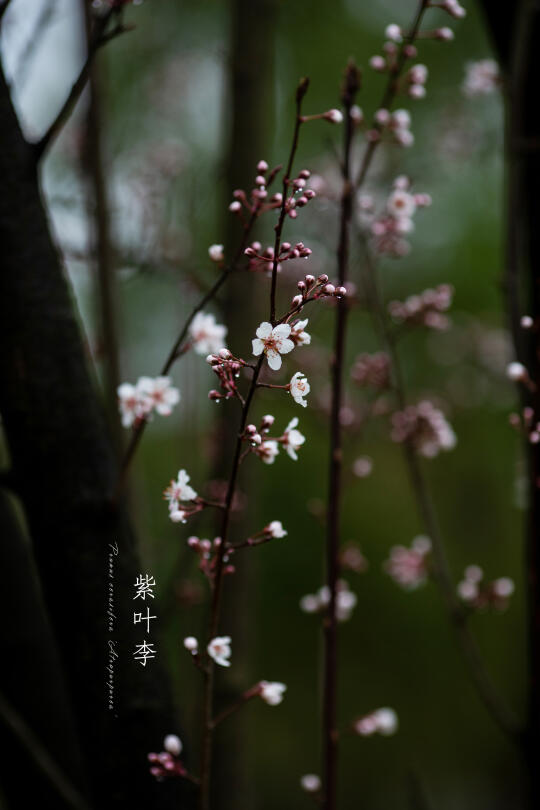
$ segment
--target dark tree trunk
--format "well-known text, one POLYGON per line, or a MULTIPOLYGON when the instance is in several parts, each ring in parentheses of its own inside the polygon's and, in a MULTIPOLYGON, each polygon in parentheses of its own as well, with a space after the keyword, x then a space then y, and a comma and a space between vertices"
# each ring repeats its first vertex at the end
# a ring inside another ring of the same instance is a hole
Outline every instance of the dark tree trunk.
MULTIPOLYGON (((537 3, 525 0, 511 4, 483 0, 482 4, 501 67, 506 108, 506 268, 504 284, 507 298, 509 318, 517 359, 525 365, 536 386, 536 391, 528 391, 522 386, 523 404, 534 408, 534 423, 540 422, 540 226, 540 110, 537 100, 540 83, 540 58, 538 47, 540 32, 540 8, 537 3), (525 314, 533 317, 536 326, 526 332, 520 326, 520 317, 525 314)), ((527 442, 526 451, 528 460, 529 504, 525 553, 528 623, 528 716, 523 741, 524 757, 528 775, 530 807, 540 807, 540 445, 527 442)))
POLYGON ((161 668, 159 642, 156 629, 151 629, 150 640, 157 642, 158 657, 144 668, 132 658, 136 643, 143 641, 142 625, 133 626, 133 582, 142 571, 135 550, 133 534, 122 509, 111 509, 109 498, 118 472, 101 405, 94 390, 71 294, 52 240, 40 195, 33 151, 23 138, 3 75, 0 71, 0 175, 4 184, 0 204, 0 242, 2 246, 0 281, 0 405, 16 486, 27 520, 45 600, 62 661, 95 806, 103 809, 145 806, 156 808, 181 807, 178 783, 155 784, 148 772, 146 756, 149 749, 160 749, 164 734, 176 730, 168 690, 161 668), (116 641, 119 656, 115 663, 115 710, 108 710, 106 682, 110 639, 116 641), (116 543, 119 551, 114 558, 115 632, 109 633, 107 623, 109 554, 116 543))

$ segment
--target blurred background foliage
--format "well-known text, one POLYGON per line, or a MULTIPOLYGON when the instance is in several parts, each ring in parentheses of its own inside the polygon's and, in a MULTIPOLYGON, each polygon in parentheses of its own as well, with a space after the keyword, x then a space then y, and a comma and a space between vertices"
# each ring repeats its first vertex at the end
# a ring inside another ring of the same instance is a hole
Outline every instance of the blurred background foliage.
MULTIPOLYGON (((414 13, 415 0, 254 2, 148 0, 126 13, 135 30, 109 45, 99 56, 101 127, 110 210, 122 381, 157 374, 185 316, 215 276, 206 251, 212 242, 237 243, 238 227, 226 210, 233 186, 255 175, 246 158, 285 163, 292 129, 294 92, 299 76, 310 76, 307 113, 338 106, 341 76, 349 56, 365 69, 359 103, 369 115, 376 107, 385 79, 367 68, 369 56, 379 52, 388 22, 406 25, 414 13), (229 74, 235 58, 261 83, 247 107, 232 99, 229 74), (237 117, 257 133, 255 157, 249 154, 250 130, 231 138, 237 117)), ((466 62, 491 55, 478 9, 469 2, 467 19, 454 24, 454 43, 421 42, 419 58, 430 70, 427 99, 404 104, 413 114, 414 147, 383 149, 364 189, 384 198, 396 174, 408 173, 416 189, 433 195, 433 207, 418 213, 409 257, 381 261, 385 297, 400 298, 446 281, 456 288, 451 330, 441 334, 418 333, 405 337, 401 347, 411 402, 427 394, 443 402, 459 439, 455 450, 426 464, 456 581, 467 564, 479 563, 490 578, 507 574, 517 582, 516 594, 507 613, 475 615, 472 625, 500 689, 515 708, 523 714, 525 641, 522 589, 522 462, 518 438, 507 424, 516 397, 503 372, 511 354, 504 316, 501 280, 502 101, 496 96, 467 101, 461 90, 466 62)), ((346 470, 360 454, 373 457, 373 474, 364 480, 347 473, 342 540, 357 542, 370 564, 367 573, 346 575, 358 598, 357 608, 340 633, 340 715, 344 726, 357 715, 387 704, 398 711, 401 729, 393 738, 344 736, 341 748, 341 808, 455 810, 518 807, 522 780, 517 755, 490 720, 470 684, 439 595, 432 583, 413 593, 402 592, 381 569, 390 547, 423 532, 407 481, 399 448, 390 441, 387 420, 346 433, 346 470)), ((296 464, 282 453, 271 468, 249 458, 241 487, 249 506, 236 515, 236 532, 256 530, 272 519, 281 519, 289 536, 248 553, 236 581, 228 581, 228 592, 241 606, 228 606, 222 630, 233 635, 233 674, 219 673, 232 692, 262 678, 281 680, 289 686, 285 702, 274 710, 256 701, 220 730, 218 748, 235 752, 220 773, 220 806, 261 810, 310 803, 299 789, 300 774, 319 771, 320 621, 299 611, 299 598, 322 585, 327 453, 328 360, 333 308, 321 304, 309 312, 312 344, 286 359, 286 380, 300 367, 311 379, 310 407, 301 411, 287 397, 264 391, 254 409, 256 418, 272 411, 280 428, 296 415, 307 439, 296 464)), ((190 353, 175 366, 172 375, 183 396, 171 418, 155 420, 148 429, 133 472, 131 502, 146 570, 157 578, 160 594, 160 652, 167 660, 178 700, 181 733, 190 751, 197 745, 199 683, 180 641, 186 634, 202 635, 206 587, 185 547, 188 535, 214 536, 213 517, 205 515, 185 526, 170 524, 160 493, 181 466, 187 469, 198 492, 220 467, 216 406, 205 398, 215 381, 203 359, 190 353)), ((40 134, 63 99, 84 56, 82 5, 72 0, 17 0, 3 30, 6 68, 27 134, 40 134), (45 32, 35 28, 45 7, 50 8, 45 32)), ((94 262, 89 253, 88 189, 81 160, 85 98, 44 167, 43 188, 58 243, 64 255, 98 376, 102 365, 94 262)), ((309 168, 324 180, 326 191, 286 227, 285 237, 311 246, 310 272, 335 273, 338 127, 317 121, 302 130, 297 168, 309 168)), ((241 281, 211 309, 231 327, 231 349, 247 356, 253 331, 267 308, 268 279, 258 276, 241 281)), ((351 320, 349 358, 378 348, 367 316, 359 311, 351 320)), ((307 264, 286 267, 280 281, 284 305, 307 264)), ((263 217, 258 228, 262 243, 273 242, 273 216, 263 217)), ((429 12, 434 24, 447 25, 450 19, 436 10, 429 12)), ((362 405, 360 390, 349 390, 350 407, 362 405)), ((355 251, 350 274, 358 279, 359 261, 355 251)), ((221 410, 237 411, 235 403, 220 404, 221 410)))

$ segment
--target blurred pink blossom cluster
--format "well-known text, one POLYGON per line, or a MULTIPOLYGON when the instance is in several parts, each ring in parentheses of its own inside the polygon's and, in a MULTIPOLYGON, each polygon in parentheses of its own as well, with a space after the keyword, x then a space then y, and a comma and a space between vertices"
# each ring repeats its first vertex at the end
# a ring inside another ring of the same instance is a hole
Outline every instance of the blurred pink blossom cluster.
POLYGON ((397 322, 413 325, 421 325, 438 330, 444 330, 448 328, 450 322, 448 316, 444 313, 451 307, 454 289, 450 284, 442 284, 433 289, 427 289, 417 295, 412 295, 403 301, 391 301, 388 306, 388 311, 397 322))
POLYGON ((438 455, 441 450, 450 450, 454 448, 457 440, 454 432, 441 410, 437 409, 430 400, 424 400, 415 405, 408 406, 404 410, 395 412, 392 416, 392 425, 391 438, 397 442, 411 442, 416 451, 421 455, 427 458, 432 458, 438 455))
POLYGON ((363 353, 358 356, 355 361, 351 371, 351 376, 355 383, 361 386, 369 386, 381 389, 388 387, 390 380, 390 357, 384 352, 377 352, 372 354, 367 353, 363 353))
POLYGON ((384 569, 399 585, 408 590, 413 590, 425 583, 429 574, 430 555, 432 545, 430 539, 424 536, 418 536, 413 541, 410 548, 400 545, 391 548, 389 558, 384 564, 384 569))

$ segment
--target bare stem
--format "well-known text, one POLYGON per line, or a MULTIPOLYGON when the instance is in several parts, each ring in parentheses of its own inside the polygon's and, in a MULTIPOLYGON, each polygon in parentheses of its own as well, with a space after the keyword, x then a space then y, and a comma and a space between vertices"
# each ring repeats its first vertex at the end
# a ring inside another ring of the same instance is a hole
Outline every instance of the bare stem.
MULTIPOLYGON (((481 700, 498 727, 508 736, 518 742, 521 738, 521 728, 517 718, 498 692, 491 678, 475 639, 467 625, 467 615, 463 610, 457 598, 454 584, 446 556, 445 546, 436 511, 423 470, 414 447, 409 440, 403 443, 404 458, 411 486, 425 530, 432 542, 434 562, 433 577, 442 595, 449 619, 453 627, 471 679, 481 700)), ((378 286, 376 268, 367 244, 363 241, 366 266, 371 280, 372 300, 383 344, 390 358, 397 406, 403 411, 407 402, 405 381, 394 337, 388 321, 378 286)))
MULTIPOLYGON (((213 584, 212 597, 207 635, 207 643, 217 635, 219 623, 224 571, 224 559, 229 546, 228 539, 232 508, 242 456, 243 438, 253 398, 256 392, 258 380, 265 356, 263 352, 255 366, 247 394, 243 403, 231 471, 226 494, 220 534, 221 542, 218 548, 213 584)), ((215 664, 211 659, 205 671, 203 706, 203 729, 200 776, 199 810, 209 810, 211 779, 212 749, 214 725, 213 716, 213 699, 215 664)), ((271 295, 271 322, 275 323, 275 301, 278 257, 281 249, 281 240, 285 217, 288 184, 284 181, 284 191, 276 228, 271 295)), ((293 141, 285 175, 289 177, 298 145, 299 121, 301 103, 308 86, 307 79, 300 83, 296 96, 296 123, 293 136, 293 141)))
MULTIPOLYGON (((331 363, 332 392, 331 403, 329 481, 326 553, 326 584, 329 590, 330 597, 324 623, 323 741, 323 807, 327 810, 334 810, 337 806, 337 766, 338 744, 337 715, 337 625, 336 604, 339 567, 342 455, 342 443, 340 413, 342 408, 346 334, 348 304, 345 296, 338 301, 336 308, 333 357, 331 363)), ((342 98, 345 114, 342 174, 343 182, 337 261, 338 283, 342 287, 347 279, 351 218, 353 213, 353 188, 351 174, 351 156, 354 128, 351 110, 359 85, 359 74, 355 65, 351 62, 347 67, 342 98)))
POLYGON ((276 322, 276 300, 277 278, 277 269, 279 261, 279 253, 281 245, 281 236, 286 215, 286 201, 289 194, 289 182, 295 155, 297 150, 300 128, 302 123, 301 110, 302 102, 309 86, 309 80, 306 78, 301 81, 296 93, 296 114, 292 145, 289 157, 283 178, 282 191, 283 197, 278 221, 275 227, 274 256, 272 269, 270 303, 270 321, 274 326, 276 322))

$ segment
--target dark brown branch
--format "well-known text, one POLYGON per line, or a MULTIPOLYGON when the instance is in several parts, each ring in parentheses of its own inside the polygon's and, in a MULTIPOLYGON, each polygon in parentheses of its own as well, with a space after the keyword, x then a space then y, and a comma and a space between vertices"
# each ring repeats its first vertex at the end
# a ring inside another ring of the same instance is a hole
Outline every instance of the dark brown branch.
MULTIPOLYGON (((385 90, 378 109, 390 109, 398 90, 398 81, 407 61, 406 47, 413 44, 419 32, 423 16, 429 5, 429 0, 420 0, 419 6, 411 28, 401 44, 395 64, 389 75, 385 90)), ((379 140, 372 140, 367 145, 359 169, 355 185, 357 189, 362 186, 375 152, 380 142, 379 140)), ((372 125, 373 130, 380 131, 381 127, 376 120, 372 125)))
MULTIPOLYGON (((337 584, 339 576, 339 559, 341 504, 342 436, 340 417, 343 399, 343 382, 345 361, 348 302, 344 297, 337 302, 335 316, 333 357, 331 363, 332 394, 331 400, 329 479, 326 549, 326 584, 329 590, 330 597, 324 623, 324 654, 322 771, 323 775, 323 807, 327 810, 335 810, 337 803, 337 766, 338 744, 337 715, 337 671, 338 667, 337 646, 337 584)), ((343 182, 341 200, 340 229, 337 250, 337 266, 338 284, 342 286, 347 282, 351 222, 353 213, 353 188, 351 172, 351 155, 355 124, 350 114, 360 83, 358 68, 351 62, 346 71, 342 99, 344 110, 344 133, 342 175, 343 182)))
MULTIPOLYGON (((226 554, 231 514, 242 456, 243 437, 252 401, 257 389, 257 384, 265 356, 263 352, 256 364, 245 400, 243 404, 225 502, 225 508, 222 520, 220 534, 221 542, 218 550, 213 585, 212 599, 207 636, 207 643, 216 636, 219 623, 224 570, 224 559, 226 554)), ((213 731, 212 719, 215 663, 211 660, 205 672, 203 707, 203 735, 201 755, 199 810, 209 810, 210 796, 213 731)), ((296 121, 292 144, 287 167, 286 175, 290 175, 298 143, 298 121, 300 114, 302 101, 308 86, 308 81, 304 79, 300 84, 296 96, 296 121)), ((287 195, 284 193, 276 227, 276 234, 273 270, 273 281, 277 271, 277 261, 281 248, 281 241, 286 212, 287 195)), ((275 286, 272 287, 270 309, 275 306, 275 286)), ((284 181, 284 192, 287 186, 284 181)))
POLYGON ((286 200, 289 195, 289 184, 294 158, 297 150, 300 128, 302 123, 301 112, 302 101, 306 94, 309 86, 309 79, 305 78, 300 83, 296 93, 296 114, 292 146, 283 178, 282 189, 283 198, 278 222, 275 228, 274 256, 272 270, 270 302, 270 322, 275 326, 276 306, 277 270, 279 260, 279 252, 281 241, 281 235, 286 215, 286 200))
POLYGON ((96 19, 88 49, 87 56, 79 74, 58 114, 42 137, 33 145, 36 163, 40 160, 53 141, 58 135, 70 116, 85 87, 90 74, 91 67, 98 50, 111 40, 133 28, 130 26, 126 26, 122 23, 117 9, 112 8, 96 19), (117 24, 108 32, 107 27, 112 18, 117 19, 117 24))

